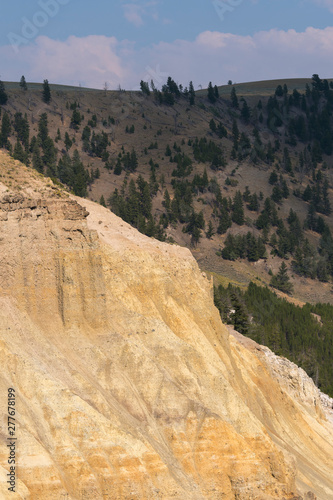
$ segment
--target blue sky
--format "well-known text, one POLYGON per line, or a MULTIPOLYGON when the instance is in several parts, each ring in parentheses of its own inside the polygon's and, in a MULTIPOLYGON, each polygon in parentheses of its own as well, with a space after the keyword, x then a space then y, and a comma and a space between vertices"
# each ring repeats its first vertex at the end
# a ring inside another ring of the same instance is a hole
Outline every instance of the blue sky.
POLYGON ((153 79, 159 87, 169 74, 186 86, 191 79, 196 86, 206 86, 210 80, 219 85, 224 84, 230 79, 237 82, 276 78, 309 77, 315 72, 326 78, 333 77, 331 66, 333 59, 333 0, 120 0, 110 1, 100 0, 29 0, 16 0, 15 4, 6 2, 2 7, 0 22, 0 75, 3 80, 19 80, 22 74, 30 81, 41 81, 46 78, 53 83, 64 83, 102 88, 107 81, 109 88, 116 88, 120 84, 123 88, 136 89, 141 79, 153 79))

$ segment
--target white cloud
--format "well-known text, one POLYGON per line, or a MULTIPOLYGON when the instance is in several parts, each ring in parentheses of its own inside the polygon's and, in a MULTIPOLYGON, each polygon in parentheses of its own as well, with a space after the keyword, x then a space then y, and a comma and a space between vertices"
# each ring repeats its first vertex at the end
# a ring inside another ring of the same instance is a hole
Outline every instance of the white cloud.
MULTIPOLYGON (((42 81, 46 78, 53 83, 63 83, 74 85, 81 83, 85 86, 101 88, 106 80, 115 89, 119 83, 130 80, 130 71, 125 67, 125 62, 132 50, 132 44, 125 41, 120 43, 113 37, 91 35, 83 38, 72 36, 63 42, 43 36, 38 37, 32 45, 21 48, 15 59, 20 74, 24 73, 28 81, 42 81)), ((0 49, 0 58, 8 59, 4 67, 13 67, 13 52, 11 46, 0 49)), ((11 76, 5 79, 18 79, 11 76)))
POLYGON ((142 17, 143 11, 142 7, 136 4, 126 4, 123 6, 124 10, 124 15, 127 20, 128 21, 138 27, 139 26, 143 25, 143 19, 142 17))
POLYGON ((156 8, 159 2, 156 0, 152 0, 147 2, 135 3, 135 0, 134 2, 125 4, 123 6, 124 11, 124 15, 128 22, 132 23, 137 27, 143 26, 144 22, 144 17, 148 16, 157 21, 159 17, 158 13, 156 8))
POLYGON ((304 33, 298 33, 294 30, 285 31, 273 30, 259 32, 252 36, 242 36, 225 33, 207 31, 202 33, 192 42, 181 40, 177 40, 172 43, 159 43, 143 55, 149 58, 151 68, 159 64, 162 71, 168 73, 186 86, 191 78, 196 85, 206 86, 210 80, 218 84, 224 84, 230 79, 236 82, 261 80, 279 78, 310 77, 314 73, 318 73, 322 77, 333 77, 329 62, 333 59, 333 28, 327 28, 323 30, 308 28, 304 33))
POLYGON ((53 40, 47 37, 38 37, 33 44, 21 47, 17 55, 10 46, 0 48, 0 58, 2 62, 2 79, 18 81, 23 73, 29 81, 43 81, 44 77, 53 83, 76 84, 80 82, 85 86, 102 88, 105 81, 109 82, 111 88, 117 88, 118 84, 127 89, 137 89, 141 79, 149 80, 153 78, 159 87, 166 79, 167 74, 186 86, 192 79, 196 87, 207 86, 209 81, 218 84, 225 84, 229 79, 239 82, 279 78, 310 77, 315 72, 323 78, 333 78, 330 62, 333 58, 333 26, 322 30, 309 27, 303 32, 274 30, 258 32, 252 36, 242 36, 226 33, 206 31, 199 34, 194 41, 176 40, 171 43, 161 42, 152 46, 137 49, 134 43, 127 41, 118 41, 115 37, 91 36, 80 38, 72 36, 65 41, 53 40))

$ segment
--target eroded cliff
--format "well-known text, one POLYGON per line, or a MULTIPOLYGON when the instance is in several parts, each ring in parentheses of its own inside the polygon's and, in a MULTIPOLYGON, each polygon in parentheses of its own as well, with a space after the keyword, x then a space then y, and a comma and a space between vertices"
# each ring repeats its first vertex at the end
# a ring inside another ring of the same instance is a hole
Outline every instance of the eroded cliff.
POLYGON ((67 499, 252 499, 333 498, 333 426, 329 413, 312 381, 294 367, 254 343, 228 332, 213 304, 211 284, 201 272, 188 250, 158 242, 142 235, 104 208, 86 200, 73 200, 21 167, 30 185, 19 192, 2 185, 0 205, 0 402, 2 415, 6 415, 8 386, 16 390, 18 479, 16 493, 7 492, 8 455, 6 419, 1 420, 0 463, 0 494, 2 498, 67 499))

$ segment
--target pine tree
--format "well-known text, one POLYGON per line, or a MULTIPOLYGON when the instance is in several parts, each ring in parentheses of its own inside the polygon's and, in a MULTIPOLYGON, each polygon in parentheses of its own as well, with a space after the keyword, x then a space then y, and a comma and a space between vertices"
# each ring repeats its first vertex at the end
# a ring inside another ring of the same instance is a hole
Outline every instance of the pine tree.
POLYGON ((65 140, 64 140, 66 151, 67 151, 71 148, 73 143, 72 142, 72 141, 69 136, 68 132, 65 132, 65 140))
POLYGON ((164 199, 162 203, 165 208, 167 212, 167 214, 169 214, 171 207, 171 201, 169 193, 167 189, 166 189, 164 193, 164 199))
POLYGON ((216 123, 214 119, 211 119, 209 125, 209 126, 213 133, 215 133, 217 129, 216 123))
POLYGON ((8 98, 7 94, 5 90, 5 86, 3 82, 1 80, 0 83, 0 105, 6 105, 8 98))
POLYGON ((82 121, 82 117, 79 111, 80 110, 74 109, 72 115, 70 126, 72 128, 77 131, 80 127, 81 121, 82 121))
POLYGON ((247 104, 246 100, 244 98, 241 112, 241 116, 244 122, 247 123, 249 122, 250 116, 250 109, 247 104))
POLYGON ((47 104, 49 104, 51 99, 51 93, 49 84, 47 79, 45 79, 43 83, 43 87, 42 96, 43 101, 47 104))
POLYGON ((144 82, 142 79, 140 83, 140 88, 143 94, 144 94, 148 96, 150 95, 150 91, 148 82, 144 82))
POLYGON ((19 84, 23 91, 27 91, 28 88, 27 85, 26 81, 24 76, 22 75, 21 79, 19 84))
POLYGON ((195 103, 195 94, 194 87, 192 81, 190 81, 189 86, 189 101, 190 105, 194 105, 195 103))
POLYGON ((233 87, 231 93, 231 104, 233 108, 238 109, 239 105, 238 100, 236 93, 235 87, 233 87))
POLYGON ((208 229, 206 233, 206 237, 209 239, 215 234, 213 225, 211 220, 209 220, 208 229))
POLYGON ((42 148, 44 148, 44 144, 48 136, 48 118, 47 113, 42 113, 42 115, 40 117, 38 125, 38 131, 39 129, 38 137, 40 140, 42 148))
POLYGON ((17 139, 14 149, 13 154, 13 158, 23 163, 27 163, 28 159, 28 155, 27 154, 24 150, 20 141, 17 139))
POLYGON ((235 330, 242 334, 247 334, 249 327, 248 318, 244 307, 239 300, 236 293, 231 293, 231 300, 234 311, 230 316, 235 330))
POLYGON ((55 147, 53 140, 48 136, 45 140, 43 145, 42 147, 43 151, 43 155, 42 159, 44 164, 47 168, 47 175, 51 177, 57 177, 57 162, 56 164, 57 156, 57 150, 55 147))
POLYGON ((221 209, 218 228, 217 229, 218 234, 224 234, 231 227, 232 223, 230 216, 227 209, 223 206, 221 209))
POLYGON ((74 177, 72 160, 70 156, 66 153, 59 159, 58 166, 58 177, 61 182, 72 188, 74 183, 74 177))
POLYGON ((18 139, 21 141, 26 151, 28 151, 29 147, 29 130, 30 128, 26 113, 24 117, 23 117, 21 112, 17 112, 14 116, 14 128, 17 134, 18 139))
POLYGON ((32 155, 32 165, 38 172, 43 173, 43 165, 40 154, 40 149, 38 145, 37 141, 36 141, 33 148, 32 155))
POLYGON ((287 268, 287 267, 284 261, 283 261, 279 269, 279 271, 277 275, 273 275, 271 279, 270 284, 272 287, 276 288, 281 291, 288 294, 292 292, 293 288, 292 284, 290 283, 290 279, 288 275, 287 268))
POLYGON ((9 144, 9 143, 8 139, 10 135, 11 131, 11 127, 9 115, 6 113, 4 113, 2 120, 0 138, 0 147, 6 147, 8 150, 9 144))
POLYGON ((244 223, 244 212, 242 196, 240 191, 237 191, 234 198, 233 202, 232 211, 232 221, 239 225, 243 225, 244 223))
POLYGON ((239 131, 237 123, 237 122, 234 118, 232 127, 233 143, 233 148, 237 151, 238 148, 239 134, 240 136, 239 131))
POLYGON ((216 99, 213 86, 212 87, 212 82, 209 82, 208 89, 208 98, 211 103, 215 103, 216 101, 216 99))
POLYGON ((87 193, 87 173, 84 168, 83 163, 81 162, 79 154, 76 149, 73 154, 72 160, 73 166, 73 172, 74 176, 73 189, 76 196, 85 197, 87 193))

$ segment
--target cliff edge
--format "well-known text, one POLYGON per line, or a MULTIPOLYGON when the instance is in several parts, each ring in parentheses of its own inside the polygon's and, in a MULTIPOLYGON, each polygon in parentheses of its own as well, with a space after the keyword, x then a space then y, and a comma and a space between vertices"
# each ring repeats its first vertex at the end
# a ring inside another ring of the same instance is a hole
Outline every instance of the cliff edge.
POLYGON ((0 274, 0 407, 2 412, 0 447, 0 497, 6 499, 192 499, 262 499, 333 499, 333 425, 329 399, 322 396, 309 378, 295 366, 224 326, 213 303, 212 287, 187 249, 162 243, 145 237, 106 209, 89 201, 68 196, 51 183, 0 153, 0 274), (8 388, 14 388, 16 397, 16 491, 8 491, 8 453, 7 400, 8 388), (20 185, 7 181, 8 168, 20 178, 20 185))

